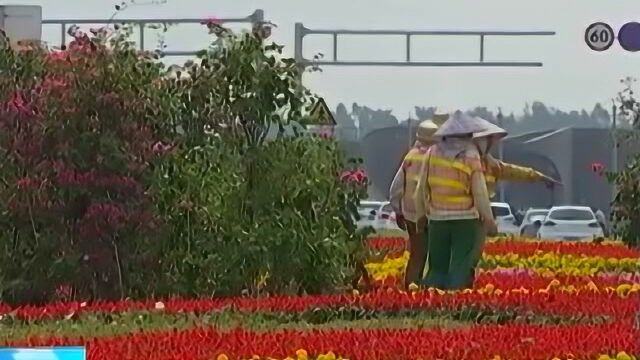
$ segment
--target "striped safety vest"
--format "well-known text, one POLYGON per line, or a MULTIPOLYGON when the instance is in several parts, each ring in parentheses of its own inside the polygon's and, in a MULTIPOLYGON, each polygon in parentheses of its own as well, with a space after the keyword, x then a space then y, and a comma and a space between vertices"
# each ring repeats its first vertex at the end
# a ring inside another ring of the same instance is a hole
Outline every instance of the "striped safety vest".
POLYGON ((428 147, 413 147, 405 156, 402 164, 404 175, 404 180, 401 204, 404 216, 409 215, 408 219, 412 221, 424 216, 426 214, 419 214, 416 204, 416 199, 414 196, 418 183, 421 179, 422 173, 425 169, 424 164, 428 147))
MULTIPOLYGON (((456 160, 441 157, 437 146, 432 146, 427 154, 428 160, 428 172, 427 181, 430 206, 435 209, 440 210, 462 211, 472 209, 474 205, 473 197, 471 193, 471 176, 473 172, 472 166, 462 153, 456 160)), ((481 166, 478 162, 477 167, 481 166)))

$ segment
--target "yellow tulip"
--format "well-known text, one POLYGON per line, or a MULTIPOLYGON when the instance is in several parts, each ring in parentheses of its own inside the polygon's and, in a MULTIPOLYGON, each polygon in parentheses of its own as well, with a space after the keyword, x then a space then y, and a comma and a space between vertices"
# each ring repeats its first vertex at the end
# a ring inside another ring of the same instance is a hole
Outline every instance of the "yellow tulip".
POLYGON ((217 356, 216 360, 229 360, 228 356, 224 354, 221 354, 217 356))
POLYGON ((632 289, 632 285, 628 284, 619 284, 615 291, 619 295, 625 295, 632 289))
POLYGON ((630 355, 623 351, 624 352, 619 352, 616 356, 616 360, 635 360, 635 357, 630 356, 630 355))
POLYGON ((302 349, 298 349, 296 352, 297 359, 300 360, 307 360, 308 358, 308 354, 306 350, 302 349))

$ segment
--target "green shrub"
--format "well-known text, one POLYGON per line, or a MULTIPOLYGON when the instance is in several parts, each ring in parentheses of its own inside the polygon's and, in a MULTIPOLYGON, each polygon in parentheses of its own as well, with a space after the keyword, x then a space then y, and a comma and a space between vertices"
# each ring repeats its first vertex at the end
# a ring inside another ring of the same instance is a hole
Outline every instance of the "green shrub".
POLYGON ((157 184, 157 205, 168 226, 162 249, 163 274, 170 276, 163 291, 187 295, 204 294, 232 295, 247 291, 253 294, 262 292, 275 293, 321 292, 332 291, 353 275, 352 253, 361 245, 361 239, 354 234, 353 224, 346 208, 356 200, 337 176, 341 168, 341 159, 334 143, 307 137, 265 143, 256 158, 258 178, 250 189, 246 171, 240 166, 243 156, 220 141, 181 152, 159 169, 157 184), (252 220, 243 210, 250 202, 253 209, 252 220))
POLYGON ((361 253, 361 236, 356 234, 351 215, 359 198, 364 195, 362 184, 343 183, 339 177, 344 159, 333 141, 307 137, 284 138, 281 131, 292 121, 305 122, 303 115, 314 99, 299 83, 302 69, 291 59, 283 58, 281 45, 265 43, 269 27, 260 23, 249 33, 236 34, 210 23, 216 41, 193 62, 166 70, 156 58, 132 49, 126 30, 110 37, 101 32, 92 38, 80 33, 67 51, 54 51, 39 48, 19 53, 0 45, 0 265, 0 301, 19 303, 45 302, 54 299, 136 297, 159 295, 219 295, 331 291, 352 275, 356 257, 361 253), (269 128, 279 129, 276 140, 266 141, 269 128))

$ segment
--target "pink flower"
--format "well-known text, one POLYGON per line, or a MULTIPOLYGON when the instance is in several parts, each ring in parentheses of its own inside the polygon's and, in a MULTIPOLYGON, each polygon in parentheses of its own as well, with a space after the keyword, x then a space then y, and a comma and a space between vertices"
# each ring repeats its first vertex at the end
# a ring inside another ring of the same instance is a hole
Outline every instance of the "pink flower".
POLYGON ((24 177, 25 178, 21 178, 16 181, 16 187, 21 190, 35 189, 39 186, 41 182, 35 179, 24 177))
POLYGON ((25 99, 23 94, 17 91, 10 99, 7 104, 9 110, 18 114, 23 115, 29 116, 35 113, 30 105, 25 99))
POLYGON ((356 184, 358 185, 365 184, 367 180, 367 177, 365 171, 361 169, 356 169, 358 170, 348 170, 343 172, 340 177, 341 181, 348 183, 356 184))
POLYGON ((169 151, 173 148, 173 146, 168 144, 164 144, 163 142, 157 142, 153 145, 152 150, 154 154, 161 154, 165 153, 169 151))
POLYGON ((219 18, 215 17, 208 17, 201 22, 202 25, 208 25, 206 26, 215 25, 220 25, 223 23, 219 18))

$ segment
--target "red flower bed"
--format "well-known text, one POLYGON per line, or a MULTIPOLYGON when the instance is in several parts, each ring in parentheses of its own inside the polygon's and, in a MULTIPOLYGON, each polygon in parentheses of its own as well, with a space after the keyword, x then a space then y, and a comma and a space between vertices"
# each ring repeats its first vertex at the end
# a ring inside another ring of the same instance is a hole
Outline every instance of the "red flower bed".
MULTIPOLYGON (((468 307, 487 309, 517 309, 523 311, 534 311, 541 314, 574 315, 609 315, 619 318, 630 318, 634 316, 640 303, 640 293, 635 293, 623 298, 613 294, 584 292, 579 295, 552 291, 548 293, 531 292, 527 294, 519 293, 490 294, 477 292, 461 293, 441 293, 426 291, 415 293, 405 293, 391 289, 356 296, 346 295, 308 296, 297 297, 286 296, 255 299, 247 298, 186 300, 169 300, 163 303, 163 311, 170 313, 187 312, 199 313, 219 310, 227 308, 245 311, 296 312, 320 308, 350 306, 383 311, 409 309, 458 309, 468 307)), ((5 313, 12 312, 16 317, 33 320, 59 318, 72 313, 102 312, 115 313, 140 310, 154 310, 157 304, 153 301, 141 302, 121 301, 112 303, 106 302, 85 305, 78 303, 54 304, 42 307, 25 307, 14 309, 5 309, 5 313)))
POLYGON ((305 332, 295 331, 253 332, 240 329, 228 332, 222 332, 212 328, 199 328, 183 331, 139 333, 134 335, 90 340, 60 338, 32 339, 10 344, 16 346, 38 346, 87 344, 89 360, 140 359, 168 360, 173 359, 213 359, 222 352, 232 358, 250 358, 255 355, 283 358, 293 355, 299 349, 304 349, 312 356, 332 351, 338 355, 354 360, 367 359, 449 359, 453 360, 476 359, 491 359, 497 355, 508 359, 547 360, 553 357, 580 359, 595 359, 601 354, 614 354, 622 349, 635 354, 640 353, 640 331, 627 321, 606 325, 574 325, 568 326, 520 325, 483 325, 459 330, 425 329, 323 330, 305 332))
MULTIPOLYGON (((530 241, 507 240, 503 241, 488 242, 485 247, 485 253, 491 255, 513 253, 522 256, 529 256, 534 255, 537 251, 548 253, 556 253, 568 255, 573 255, 596 256, 608 258, 640 258, 640 250, 636 249, 631 249, 620 245, 608 244, 600 244, 589 242, 570 242, 530 241)), ((393 254, 401 254, 406 247, 407 242, 405 238, 401 237, 381 237, 368 240, 368 245, 371 249, 388 251, 393 254)))

